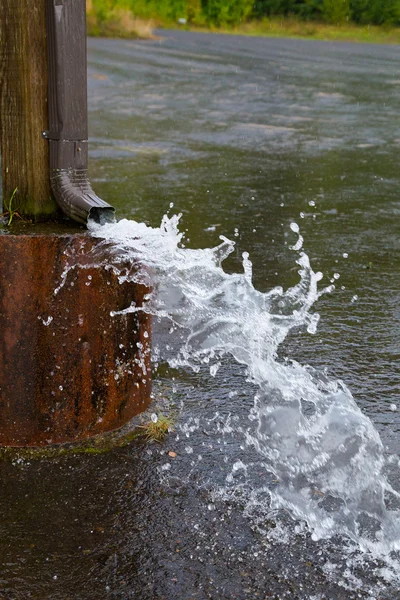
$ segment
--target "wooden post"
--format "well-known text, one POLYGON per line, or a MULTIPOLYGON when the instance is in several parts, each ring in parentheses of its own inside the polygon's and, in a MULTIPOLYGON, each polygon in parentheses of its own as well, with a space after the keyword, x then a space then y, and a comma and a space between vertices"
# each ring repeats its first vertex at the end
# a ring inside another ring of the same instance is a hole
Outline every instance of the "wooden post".
POLYGON ((47 56, 45 0, 0 0, 0 125, 3 201, 3 210, 8 211, 10 199, 17 188, 11 208, 33 221, 48 220, 58 215, 58 209, 50 191, 48 143, 43 137, 42 132, 47 129, 48 121, 47 92, 48 81, 47 74, 47 56))

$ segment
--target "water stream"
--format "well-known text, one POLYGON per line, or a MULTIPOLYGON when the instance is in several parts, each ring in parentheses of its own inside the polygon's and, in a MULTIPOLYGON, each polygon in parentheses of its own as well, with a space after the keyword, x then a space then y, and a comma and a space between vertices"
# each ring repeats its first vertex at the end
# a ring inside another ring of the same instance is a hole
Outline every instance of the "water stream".
MULTIPOLYGON (((92 235, 102 239, 82 265, 72 256, 61 285, 68 279, 69 269, 96 263, 97 256, 104 256, 104 246, 108 249, 107 264, 99 263, 99 267, 112 268, 121 280, 145 281, 155 287, 143 310, 168 321, 170 339, 166 350, 158 344, 154 353, 156 362, 166 360, 174 368, 190 368, 197 373, 204 364, 214 378, 227 355, 244 367, 242 377, 255 388, 254 401, 248 415, 248 426, 233 423, 230 416, 221 424, 220 431, 242 435, 244 444, 240 459, 227 466, 224 483, 208 482, 215 498, 233 498, 238 490, 247 496, 245 510, 252 519, 252 509, 257 506, 257 518, 253 520, 262 532, 264 523, 272 519, 279 523, 279 535, 284 535, 278 515, 287 513, 294 522, 285 527, 286 535, 309 533, 314 542, 339 538, 352 560, 347 559, 345 580, 350 587, 354 580, 354 570, 363 561, 376 560, 375 575, 398 585, 400 530, 399 494, 389 483, 385 473, 389 465, 399 467, 396 456, 387 457, 379 435, 369 418, 360 411, 348 387, 341 381, 329 378, 325 373, 280 355, 280 347, 290 332, 305 328, 310 335, 316 334, 319 315, 314 310, 314 304, 322 294, 333 292, 336 286, 319 287, 323 274, 312 270, 307 254, 302 250, 303 241, 296 223, 291 223, 292 249, 297 257, 299 283, 286 290, 278 286, 264 293, 254 288, 252 280, 252 265, 247 252, 243 253, 242 272, 226 273, 222 263, 234 250, 235 243, 221 235, 221 244, 212 248, 186 249, 184 235, 179 230, 179 216, 164 216, 160 228, 152 228, 144 224, 126 220, 104 226, 91 225, 92 235), (149 269, 138 273, 128 266, 139 261, 149 269), (263 472, 256 482, 251 473, 255 466, 263 472), (251 447, 259 457, 254 463, 249 457, 251 447)), ((133 304, 113 314, 114 318, 139 309, 133 304)), ((171 477, 171 464, 167 462, 160 468, 164 476, 171 477)), ((230 413, 235 414, 235 405, 238 401, 232 388, 230 413)), ((187 434, 191 427, 181 429, 187 434)))

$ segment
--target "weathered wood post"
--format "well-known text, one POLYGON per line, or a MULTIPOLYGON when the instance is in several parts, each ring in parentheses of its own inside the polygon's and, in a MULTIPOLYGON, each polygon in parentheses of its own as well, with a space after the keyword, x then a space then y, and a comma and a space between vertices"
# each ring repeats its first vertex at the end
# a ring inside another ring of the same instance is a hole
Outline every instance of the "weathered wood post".
POLYGON ((57 205, 50 192, 48 143, 42 137, 43 126, 47 130, 48 117, 47 94, 48 79, 47 74, 47 53, 45 15, 45 0, 34 2, 27 0, 0 0, 0 127, 2 170, 3 210, 8 210, 8 204, 15 190, 12 208, 30 219, 37 221, 53 218, 58 212, 57 205))
MULTIPOLYGON (((94 194, 86 177, 87 125, 81 118, 77 129, 74 113, 74 96, 66 103, 58 96, 48 97, 48 80, 60 96, 67 85, 80 85, 78 97, 85 100, 86 71, 76 83, 72 79, 71 61, 78 60, 75 47, 68 53, 68 41, 63 37, 61 59, 47 61, 47 49, 57 54, 60 47, 56 29, 65 36, 74 23, 69 21, 71 16, 85 19, 84 0, 0 0, 0 117, 3 207, 12 216, 14 210, 34 222, 19 233, 12 227, 0 230, 0 445, 31 446, 74 441, 117 428, 146 408, 150 401, 150 317, 141 311, 114 317, 110 314, 134 304, 140 308, 149 289, 145 284, 127 283, 121 285, 112 271, 102 268, 106 255, 90 266, 90 253, 97 242, 81 229, 75 228, 73 233, 63 233, 56 223, 47 225, 53 233, 43 235, 33 223, 61 217, 51 191, 50 180, 57 196, 66 186, 70 196, 58 203, 68 215, 83 223, 93 207, 97 217, 103 209, 108 216, 111 208, 94 194), (62 281, 64 270, 77 255, 84 257, 85 269, 73 268, 59 292, 53 293, 62 281), (46 4, 48 21, 57 16, 51 35, 46 35, 46 4), (48 76, 48 63, 54 71, 48 76)), ((80 31, 79 48, 86 49, 85 24, 81 20, 73 33, 80 31)))

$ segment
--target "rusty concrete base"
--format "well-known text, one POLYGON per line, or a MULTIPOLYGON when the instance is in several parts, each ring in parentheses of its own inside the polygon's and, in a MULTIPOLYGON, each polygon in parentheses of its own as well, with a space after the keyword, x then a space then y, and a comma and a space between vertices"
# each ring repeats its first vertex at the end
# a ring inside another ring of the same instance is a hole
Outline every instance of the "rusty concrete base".
POLYGON ((0 235, 0 445, 15 446, 39 446, 85 439, 93 435, 118 428, 147 407, 150 401, 151 380, 150 363, 151 318, 141 311, 120 316, 111 316, 109 312, 125 309, 133 303, 140 307, 149 289, 144 285, 120 282, 110 269, 90 267, 90 253, 96 242, 87 234, 63 235, 7 235, 0 235), (75 268, 70 271, 60 292, 53 294, 61 282, 64 268, 75 254, 88 258, 85 268, 75 268))

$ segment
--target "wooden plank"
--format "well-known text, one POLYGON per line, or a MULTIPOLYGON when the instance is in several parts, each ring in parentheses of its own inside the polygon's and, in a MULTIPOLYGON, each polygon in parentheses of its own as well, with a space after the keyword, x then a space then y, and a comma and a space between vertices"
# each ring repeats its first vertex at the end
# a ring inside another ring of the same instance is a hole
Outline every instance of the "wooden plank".
POLYGON ((50 192, 48 143, 41 134, 48 126, 47 101, 47 58, 45 0, 0 0, 0 126, 3 190, 3 210, 7 209, 9 199, 17 187, 13 207, 22 215, 35 221, 45 220, 55 217, 59 212, 50 192))

